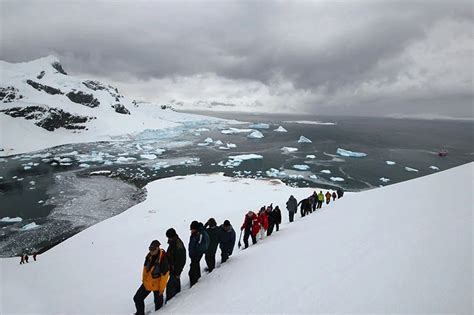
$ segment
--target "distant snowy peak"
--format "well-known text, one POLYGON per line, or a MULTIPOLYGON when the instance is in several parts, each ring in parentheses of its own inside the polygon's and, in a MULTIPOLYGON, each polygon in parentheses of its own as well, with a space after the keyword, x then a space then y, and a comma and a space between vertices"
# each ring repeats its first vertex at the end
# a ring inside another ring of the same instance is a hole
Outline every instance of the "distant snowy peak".
POLYGON ((118 114, 123 115, 131 115, 129 108, 133 106, 133 103, 120 94, 116 87, 93 80, 85 80, 68 75, 57 57, 51 55, 36 60, 20 63, 10 63, 0 60, 0 69, 2 73, 2 81, 0 85, 0 101, 3 105, 0 112, 11 117, 28 120, 38 126, 50 131, 60 128, 71 129, 87 129, 86 125, 73 125, 77 124, 83 124, 102 115, 118 114))

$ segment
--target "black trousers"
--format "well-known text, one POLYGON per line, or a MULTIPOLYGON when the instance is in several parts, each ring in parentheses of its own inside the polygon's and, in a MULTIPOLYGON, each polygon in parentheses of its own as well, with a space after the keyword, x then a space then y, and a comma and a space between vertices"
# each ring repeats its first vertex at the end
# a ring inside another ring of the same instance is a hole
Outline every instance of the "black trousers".
POLYGON ((202 257, 202 254, 197 257, 191 259, 190 269, 188 274, 189 274, 190 281, 190 285, 191 287, 195 284, 196 284, 198 280, 201 276, 200 261, 202 257))
POLYGON ((181 287, 180 278, 179 276, 172 273, 170 273, 170 276, 167 284, 166 291, 166 302, 168 301, 181 291, 181 287))
POLYGON ((294 215, 295 213, 291 211, 289 211, 289 222, 293 222, 294 220, 294 215))
POLYGON ((208 269, 209 272, 213 272, 211 271, 215 268, 216 262, 215 255, 215 251, 214 253, 206 253, 205 255, 205 259, 208 269))
MULTIPOLYGON (((137 312, 135 313, 138 315, 144 315, 145 304, 144 301, 147 296, 152 292, 147 290, 146 290, 143 284, 142 284, 137 291, 133 299, 136 307, 137 312)), ((159 291, 153 291, 154 296, 155 310, 155 311, 161 308, 163 304, 163 295, 161 295, 159 291)))
POLYGON ((315 211, 317 206, 317 202, 313 202, 315 203, 312 203, 312 211, 315 211))
POLYGON ((226 252, 221 252, 221 263, 225 263, 228 259, 230 255, 226 252))
POLYGON ((267 232, 267 236, 270 236, 272 234, 274 227, 274 223, 269 223, 269 226, 267 232))
POLYGON ((322 207, 323 201, 318 201, 317 209, 323 208, 322 207))
POLYGON ((249 236, 251 236, 252 240, 252 243, 255 244, 257 243, 256 236, 252 235, 251 231, 249 230, 245 230, 244 235, 244 240, 245 248, 247 248, 249 246, 248 241, 249 236))
POLYGON ((279 223, 275 223, 276 231, 279 231, 279 223))

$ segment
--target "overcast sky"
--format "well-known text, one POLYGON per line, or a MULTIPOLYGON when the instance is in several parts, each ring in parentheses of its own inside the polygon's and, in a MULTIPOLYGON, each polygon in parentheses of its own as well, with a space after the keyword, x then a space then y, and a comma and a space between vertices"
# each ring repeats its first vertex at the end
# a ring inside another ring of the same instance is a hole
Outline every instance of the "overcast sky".
POLYGON ((192 103, 200 100, 239 104, 265 110, 294 111, 334 114, 380 115, 403 114, 473 117, 474 27, 474 9, 472 1, 296 1, 281 2, 263 1, 175 1, 169 2, 125 1, 7 1, 1 0, 1 40, 0 59, 12 62, 25 61, 52 54, 58 57, 67 71, 74 75, 99 79, 118 86, 122 93, 133 98, 163 103, 174 99, 192 103))

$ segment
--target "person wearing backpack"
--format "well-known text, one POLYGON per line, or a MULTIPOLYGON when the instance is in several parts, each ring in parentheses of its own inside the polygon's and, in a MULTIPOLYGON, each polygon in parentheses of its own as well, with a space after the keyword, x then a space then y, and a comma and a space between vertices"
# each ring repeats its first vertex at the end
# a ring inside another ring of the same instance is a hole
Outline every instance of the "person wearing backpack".
POLYGON ((155 311, 161 308, 163 304, 163 294, 165 290, 169 276, 169 268, 168 259, 165 251, 160 248, 161 243, 157 240, 153 240, 149 247, 149 253, 146 255, 142 275, 142 284, 137 291, 133 299, 136 307, 137 312, 134 314, 143 315, 144 313, 145 307, 144 300, 152 291, 154 295, 155 311))
POLYGON ((195 284, 201 276, 200 261, 203 255, 207 250, 209 246, 209 236, 205 230, 203 224, 197 221, 193 221, 190 226, 191 233, 190 237, 189 246, 189 256, 191 260, 190 268, 189 272, 190 284, 191 288, 195 284))
POLYGON ((180 276, 182 272, 185 265, 186 259, 186 249, 183 242, 179 237, 174 228, 171 228, 166 231, 166 235, 168 239, 168 245, 167 254, 170 270, 170 277, 166 289, 166 303, 177 294, 181 291, 181 285, 180 276))
POLYGON ((326 204, 329 204, 331 199, 331 195, 332 196, 330 192, 328 190, 326 194, 325 193, 326 200, 326 204))
POLYGON ((241 227, 241 231, 244 231, 244 236, 243 240, 245 245, 244 249, 248 248, 249 244, 248 243, 248 238, 251 237, 252 239, 252 243, 255 244, 257 243, 257 239, 256 237, 259 232, 260 228, 259 220, 258 219, 257 214, 252 211, 248 211, 244 218, 244 221, 241 227))
POLYGON ((297 205, 298 203, 296 199, 293 195, 291 195, 286 203, 286 207, 289 213, 289 222, 293 222, 294 220, 294 215, 297 211, 297 205))
POLYGON ((225 220, 223 224, 219 227, 220 237, 219 235, 219 240, 221 252, 221 263, 222 263, 226 262, 231 255, 232 255, 234 246, 235 246, 236 234, 229 220, 225 220))
POLYGON ((208 235, 210 240, 209 247, 205 253, 205 260, 207 265, 207 269, 204 269, 208 272, 212 272, 212 271, 215 267, 216 261, 215 257, 219 243, 219 230, 217 226, 217 224, 214 218, 210 218, 206 223, 204 226, 208 235))

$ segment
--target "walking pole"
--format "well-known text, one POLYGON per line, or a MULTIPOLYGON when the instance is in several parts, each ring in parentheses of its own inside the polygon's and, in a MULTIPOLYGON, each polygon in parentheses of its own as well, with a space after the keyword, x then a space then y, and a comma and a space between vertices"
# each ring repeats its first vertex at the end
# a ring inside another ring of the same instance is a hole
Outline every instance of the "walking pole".
POLYGON ((241 229, 240 233, 238 245, 239 250, 241 246, 241 241, 242 231, 241 229))

